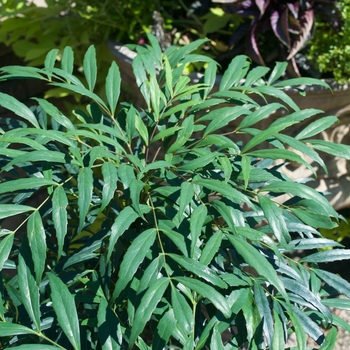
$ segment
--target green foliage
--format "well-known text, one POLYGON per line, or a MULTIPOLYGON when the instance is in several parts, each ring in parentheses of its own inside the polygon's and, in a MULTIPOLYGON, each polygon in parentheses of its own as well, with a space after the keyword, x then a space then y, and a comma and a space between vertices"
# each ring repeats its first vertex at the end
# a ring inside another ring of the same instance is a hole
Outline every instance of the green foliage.
POLYGON ((341 0, 338 5, 340 9, 343 22, 340 31, 335 31, 329 24, 322 22, 316 22, 316 27, 314 36, 310 42, 307 56, 311 63, 321 72, 334 78, 339 82, 349 81, 350 77, 350 0, 341 0))
MULTIPOLYGON (((30 109, 6 93, 0 94, 0 105, 11 110, 21 118, 21 123, 12 117, 1 130, 0 147, 2 174, 0 186, 0 214, 1 224, 0 260, 2 278, 0 308, 0 338, 2 347, 16 346, 25 349, 146 349, 179 348, 186 349, 221 348, 238 349, 247 343, 251 349, 279 349, 291 333, 295 333, 299 349, 306 349, 306 333, 326 348, 335 343, 337 325, 349 330, 349 325, 329 312, 328 306, 349 308, 350 299, 324 298, 339 292, 349 297, 350 284, 336 275, 318 268, 318 262, 350 258, 350 253, 337 242, 321 237, 318 228, 334 228, 340 217, 321 193, 286 177, 281 170, 288 161, 305 162, 288 147, 299 150, 324 167, 322 160, 316 153, 319 148, 335 156, 349 153, 349 146, 318 143, 314 136, 329 124, 320 119, 313 122, 293 139, 282 133, 321 111, 315 110, 301 111, 283 91, 284 84, 295 86, 306 79, 277 82, 287 65, 279 63, 264 81, 265 69, 250 70, 250 60, 244 56, 236 57, 222 78, 218 92, 212 91, 216 76, 216 63, 202 55, 200 59, 209 64, 202 81, 193 84, 183 73, 186 63, 200 58, 192 54, 204 41, 200 40, 182 48, 170 47, 163 54, 154 37, 149 36, 150 46, 135 46, 138 53, 133 63, 134 73, 147 108, 139 110, 129 103, 119 101, 120 83, 119 69, 113 62, 105 80, 106 100, 93 92, 97 72, 94 47, 89 47, 83 62, 86 85, 71 73, 71 51, 68 47, 62 61, 55 64, 53 52, 48 53, 45 69, 7 66, 1 70, 0 80, 31 77, 85 96, 91 101, 84 110, 74 110, 66 116, 48 101, 37 98, 38 106, 30 109), (258 130, 257 123, 284 104, 275 102, 261 106, 251 98, 250 94, 278 97, 292 113, 273 122, 267 130, 258 130), (289 257, 295 249, 305 251, 330 246, 336 249, 307 255, 299 262, 289 257), (326 338, 320 329, 324 326, 333 328, 326 338), (221 129, 234 121, 236 126, 229 131, 221 129), (289 199, 281 203, 280 196, 289 194, 289 199), (242 134, 250 138, 248 142, 242 142, 242 134), (285 162, 277 167, 275 159, 285 162)), ((309 78, 305 83, 312 84, 318 82, 309 78)))

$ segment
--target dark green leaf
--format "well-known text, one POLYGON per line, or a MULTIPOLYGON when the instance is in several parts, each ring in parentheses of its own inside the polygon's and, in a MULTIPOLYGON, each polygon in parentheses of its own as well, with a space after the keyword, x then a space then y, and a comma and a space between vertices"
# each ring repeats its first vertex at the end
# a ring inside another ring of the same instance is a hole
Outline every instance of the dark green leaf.
POLYGON ((227 288, 227 284, 211 269, 207 266, 193 259, 178 255, 172 254, 168 254, 171 258, 188 271, 193 273, 199 277, 200 277, 208 282, 212 283, 212 284, 221 288, 227 288))
POLYGON ((271 284, 275 286, 282 295, 287 302, 289 299, 282 282, 273 266, 267 261, 265 257, 261 254, 250 244, 240 238, 229 235, 227 237, 232 244, 245 261, 247 263, 257 271, 259 275, 264 276, 271 284))
POLYGON ((84 74, 86 78, 88 85, 90 91, 93 91, 96 83, 97 71, 96 55, 96 51, 93 45, 91 45, 86 52, 84 56, 83 63, 84 74))
POLYGON ((121 342, 122 344, 122 335, 119 322, 116 316, 104 298, 101 298, 97 314, 98 330, 102 350, 117 350, 122 349, 121 342))
POLYGON ((105 87, 107 99, 110 108, 111 114, 112 115, 114 115, 118 101, 120 93, 120 88, 121 80, 119 68, 115 62, 112 62, 112 63, 109 69, 106 79, 106 85, 105 87))
POLYGON ((147 290, 143 297, 142 296, 141 302, 135 313, 135 321, 131 329, 131 334, 129 340, 129 346, 132 346, 143 329, 151 317, 157 305, 163 296, 164 293, 168 286, 169 282, 169 278, 162 277, 154 282, 147 290))
POLYGON ((68 72, 66 73, 72 74, 74 67, 74 53, 71 47, 70 46, 66 46, 63 51, 61 62, 61 66, 62 70, 68 72))
POLYGON ((42 276, 45 269, 46 255, 46 248, 47 250, 46 241, 46 236, 44 227, 42 221, 41 217, 38 211, 35 211, 29 218, 27 225, 27 230, 28 240, 32 255, 36 277, 36 282, 38 286, 42 280, 42 276))
POLYGON ((283 210, 278 207, 277 204, 267 197, 266 196, 258 195, 258 199, 262 209, 265 217, 275 236, 280 243, 284 245, 290 241, 290 237, 289 233, 283 214, 283 210))
POLYGON ((0 322, 0 335, 1 337, 5 337, 19 335, 23 335, 28 334, 35 335, 38 333, 32 329, 18 324, 6 322, 0 322))
POLYGON ((319 118, 315 121, 306 126, 299 134, 294 137, 298 140, 308 138, 318 134, 319 133, 328 128, 332 125, 338 121, 338 120, 339 119, 334 116, 329 116, 327 117, 319 118))
POLYGON ((121 263, 118 275, 118 279, 113 293, 113 299, 117 298, 131 280, 139 266, 141 264, 150 248, 153 244, 156 237, 156 230, 153 228, 145 231, 138 235, 134 240, 130 246, 125 254, 123 259, 121 263))
POLYGON ((56 276, 51 273, 48 273, 49 280, 51 289, 52 304, 56 314, 59 326, 60 326, 75 350, 81 350, 80 337, 79 321, 78 319, 77 310, 74 299, 73 295, 69 291, 66 285, 62 282, 60 278, 56 276))
POLYGON ((40 306, 39 289, 35 281, 35 279, 21 254, 18 257, 18 284, 21 296, 22 302, 30 318, 34 324, 37 330, 40 332, 40 306))
POLYGON ((0 204, 0 219, 2 219, 20 214, 30 211, 34 211, 36 209, 32 207, 24 205, 16 204, 0 204))
POLYGON ((176 325, 176 321, 174 313, 174 309, 169 309, 160 320, 157 326, 156 333, 154 337, 154 339, 152 343, 152 347, 155 349, 163 349, 168 343, 169 339, 173 332, 176 325))
POLYGON ((187 208, 190 203, 191 202, 194 195, 194 188, 192 183, 185 181, 181 184, 180 190, 179 205, 179 209, 177 215, 180 223, 182 221, 184 214, 185 210, 188 212, 187 208))
POLYGON ((174 315, 180 329, 183 333, 185 337, 191 334, 194 326, 194 317, 192 313, 192 309, 185 297, 171 284, 171 304, 173 308, 174 315))
POLYGON ((197 245, 197 241, 201 233, 207 214, 207 209, 205 205, 199 205, 199 206, 195 208, 191 215, 190 220, 190 232, 191 240, 190 257, 193 258, 195 254, 195 250, 197 245))
POLYGON ((1 93, 0 91, 0 106, 1 106, 13 112, 14 113, 27 121, 37 128, 41 128, 40 127, 36 118, 33 112, 24 104, 19 101, 15 98, 7 94, 1 93))
POLYGON ((86 167, 79 169, 78 180, 78 194, 79 220, 79 224, 78 233, 82 230, 85 220, 86 216, 89 211, 92 197, 93 187, 93 173, 91 168, 86 167))
POLYGON ((117 169, 116 165, 110 162, 103 162, 101 170, 102 170, 103 178, 104 183, 102 191, 102 197, 101 206, 99 210, 101 212, 104 210, 114 196, 117 188, 117 179, 118 181, 117 169))
POLYGON ((242 55, 238 55, 233 59, 225 72, 222 77, 219 88, 219 91, 226 90, 230 89, 233 86, 238 84, 244 76, 249 66, 249 62, 247 56, 242 55))
POLYGON ((333 273, 315 268, 311 270, 314 271, 318 277, 319 277, 326 283, 335 289, 341 294, 343 294, 350 298, 350 283, 341 277, 333 273))
POLYGON ((17 191, 24 190, 30 190, 44 186, 48 186, 57 185, 57 183, 51 180, 46 179, 42 178, 38 178, 32 177, 33 178, 28 178, 18 179, 1 183, 0 184, 0 194, 17 191))
POLYGON ((205 265, 208 265, 212 260, 219 250, 223 237, 223 233, 219 230, 218 230, 210 237, 201 253, 200 262, 201 263, 205 265))
POLYGON ((303 262, 310 262, 314 263, 325 262, 329 262, 342 260, 346 260, 350 259, 350 249, 335 249, 331 250, 321 251, 310 255, 301 259, 300 261, 303 262))
POLYGON ((135 220, 139 217, 132 207, 128 206, 127 206, 120 212, 113 224, 110 231, 110 237, 109 244, 108 248, 107 261, 109 261, 115 245, 118 239, 130 226, 135 220))
POLYGON ((0 245, 0 270, 1 272, 4 267, 4 265, 8 258, 11 252, 13 244, 14 238, 14 234, 11 233, 1 240, 0 245))
POLYGON ((211 301, 212 304, 227 318, 231 316, 231 310, 226 299, 225 299, 221 293, 217 292, 214 288, 207 284, 195 279, 187 277, 174 277, 173 279, 181 283, 192 290, 198 293, 198 294, 211 301))

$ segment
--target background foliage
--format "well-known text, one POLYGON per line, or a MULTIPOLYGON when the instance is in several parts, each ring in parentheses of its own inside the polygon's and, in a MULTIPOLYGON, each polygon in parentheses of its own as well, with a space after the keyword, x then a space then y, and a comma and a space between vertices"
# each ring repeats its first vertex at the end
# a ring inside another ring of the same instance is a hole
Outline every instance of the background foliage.
POLYGON ((328 311, 328 307, 350 308, 350 284, 335 274, 320 269, 318 263, 350 258, 350 252, 334 241, 321 237, 319 228, 334 228, 341 219, 323 195, 306 186, 307 179, 292 181, 281 170, 288 161, 299 162, 311 167, 293 150, 301 151, 325 168, 318 151, 349 159, 350 147, 316 139, 317 134, 338 120, 333 116, 319 117, 294 137, 287 136, 287 131, 303 120, 322 113, 317 109, 301 110, 283 91, 283 87, 301 84, 325 84, 312 79, 279 81, 286 68, 286 63, 278 63, 271 72, 267 67, 250 68, 250 60, 245 56, 236 56, 223 76, 217 92, 212 91, 216 78, 217 63, 209 58, 193 53, 206 40, 199 40, 183 47, 169 47, 163 54, 155 37, 148 35, 150 45, 132 47, 139 53, 133 62, 135 76, 148 108, 139 111, 129 102, 120 102, 120 73, 116 63, 111 63, 105 82, 105 100, 94 92, 97 77, 96 52, 92 45, 82 59, 86 85, 73 74, 73 50, 67 46, 58 64, 56 49, 48 53, 44 68, 10 66, 1 69, 1 80, 16 78, 44 79, 49 85, 69 90, 87 97, 91 101, 84 110, 73 110, 66 115, 47 100, 36 98, 38 106, 30 109, 8 94, 0 93, 0 105, 13 111, 20 119, 9 119, 0 137, 1 170, 0 199, 1 238, 0 245, 1 290, 0 311, 0 338, 2 347, 16 346, 20 349, 122 349, 126 348, 237 349, 246 344, 252 349, 282 349, 289 334, 295 333, 299 349, 306 349, 306 334, 326 348, 332 348, 336 340, 338 326, 350 331, 350 325, 328 311), (203 60, 208 66, 201 81, 194 84, 183 74, 186 64, 203 60), (259 130, 257 123, 279 107, 290 112, 265 130, 259 130), (251 98, 255 95, 272 96, 282 101, 260 105, 251 98), (291 255, 296 250, 305 252, 301 260, 292 260, 291 255), (221 129, 234 121, 237 126, 226 132, 221 129), (331 329, 325 337, 322 326, 331 329), (347 299, 337 299, 339 293, 346 295, 347 299), (15 227, 10 228, 11 218, 15 218, 15 227), (31 204, 33 198, 40 200, 36 205, 31 204), (332 246, 332 250, 314 250, 332 246), (277 166, 276 159, 284 160, 277 166))

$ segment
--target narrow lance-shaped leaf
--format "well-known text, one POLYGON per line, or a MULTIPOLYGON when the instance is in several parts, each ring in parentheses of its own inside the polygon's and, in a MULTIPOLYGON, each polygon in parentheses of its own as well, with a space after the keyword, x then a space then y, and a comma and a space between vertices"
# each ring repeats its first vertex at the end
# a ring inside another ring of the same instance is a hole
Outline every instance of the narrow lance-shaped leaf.
POLYGON ((187 287, 191 290, 196 292, 200 295, 209 300, 224 316, 228 318, 231 316, 231 309, 227 301, 224 296, 208 284, 195 279, 187 277, 174 277, 173 279, 179 282, 187 287))
POLYGON ((15 98, 7 94, 3 93, 0 92, 0 106, 1 106, 11 111, 20 117, 24 119, 30 123, 37 128, 41 128, 40 127, 36 118, 33 112, 24 104, 19 101, 15 98))
POLYGON ((172 283, 171 288, 171 304, 174 311, 174 315, 176 320, 178 324, 179 329, 183 332, 185 337, 189 335, 193 329, 194 325, 194 320, 191 307, 186 299, 181 292, 176 289, 172 283))
POLYGON ((31 320, 35 325, 38 331, 40 331, 40 310, 39 308, 40 304, 39 289, 35 281, 35 279, 21 254, 20 254, 18 258, 19 263, 18 266, 18 283, 23 304, 31 320))
POLYGON ((288 303, 289 299, 283 284, 274 268, 266 259, 263 255, 258 252, 253 246, 242 239, 229 235, 227 237, 237 251, 249 265, 253 267, 258 273, 260 275, 265 277, 271 284, 275 286, 282 295, 288 303))
POLYGON ((139 334, 140 334, 151 317, 157 305, 163 296, 166 289, 167 289, 169 282, 168 278, 163 277, 157 280, 151 285, 142 298, 140 304, 135 313, 135 321, 131 330, 131 334, 129 340, 129 346, 132 346, 136 340, 139 334))
POLYGON ((1 243, 0 241, 0 271, 2 271, 4 264, 8 258, 10 253, 11 253, 12 248, 14 239, 14 234, 12 233, 1 239, 1 243))
POLYGON ((118 279, 113 293, 113 299, 117 298, 131 280, 139 266, 144 259, 148 251, 153 244, 156 237, 156 230, 153 228, 145 231, 138 235, 134 240, 130 246, 125 254, 123 259, 121 263, 118 275, 118 279))
POLYGON ((65 192, 62 186, 58 186, 54 191, 52 201, 52 217, 56 233, 58 248, 58 258, 59 260, 63 252, 64 240, 67 233, 68 221, 67 212, 68 200, 65 192))
POLYGON ((117 350, 122 349, 122 336, 120 324, 117 318, 114 313, 110 308, 105 298, 101 298, 99 306, 97 315, 98 329, 102 350, 117 350))
POLYGON ((98 212, 102 212, 110 202, 113 197, 114 197, 116 189, 117 189, 117 182, 118 178, 117 169, 116 165, 111 162, 104 162, 101 169, 102 171, 103 179, 104 183, 102 191, 102 197, 101 206, 98 212))
POLYGON ((338 121, 338 120, 339 119, 334 116, 326 116, 328 117, 319 118, 315 121, 309 124, 297 135, 294 137, 298 140, 312 137, 313 136, 318 134, 324 130, 328 128, 338 121))
POLYGON ((46 241, 46 236, 44 227, 42 221, 41 217, 38 211, 35 211, 29 218, 27 225, 27 232, 29 245, 32 253, 32 257, 36 276, 36 283, 39 285, 42 279, 42 276, 45 269, 46 255, 46 248, 47 250, 46 241))
POLYGON ((91 45, 86 52, 84 56, 83 64, 84 74, 86 78, 88 85, 90 91, 93 91, 96 83, 97 73, 96 52, 96 51, 93 45, 91 45))
POLYGON ((60 326, 75 350, 81 350, 80 335, 79 322, 75 303, 73 295, 69 291, 66 285, 62 282, 60 278, 56 276, 51 273, 48 273, 49 280, 51 289, 51 294, 52 304, 56 314, 59 326, 60 326))
POLYGON ((134 210, 131 206, 127 206, 119 213, 111 228, 110 233, 110 238, 109 242, 107 258, 107 262, 109 261, 115 245, 118 239, 130 226, 139 216, 134 210))
POLYGON ((89 210, 92 197, 93 187, 93 173, 91 168, 80 168, 78 176, 78 191, 79 197, 78 195, 79 218, 79 224, 78 233, 82 230, 85 220, 87 214, 89 210))
POLYGON ((156 333, 153 340, 152 345, 155 349, 163 349, 166 345, 167 344, 169 339, 173 332, 176 325, 176 321, 174 313, 174 309, 169 309, 164 315, 159 322, 157 326, 156 333))
POLYGON ((5 337, 18 335, 22 335, 29 334, 36 335, 37 333, 36 331, 32 329, 19 324, 7 322, 0 322, 0 337, 5 337))
POLYGON ((63 51, 61 62, 61 66, 62 70, 66 71, 67 73, 72 74, 74 67, 74 53, 71 47, 70 46, 66 46, 63 51))
POLYGON ((120 88, 121 80, 119 68, 115 62, 113 61, 109 69, 106 79, 105 87, 107 99, 110 109, 111 115, 114 115, 118 101, 120 93, 120 88))
POLYGON ((0 219, 2 219, 20 214, 31 211, 32 211, 36 210, 33 207, 19 204, 0 204, 0 219))
POLYGON ((300 260, 302 262, 310 262, 314 263, 325 262, 330 262, 342 260, 346 260, 350 259, 350 249, 332 249, 334 250, 330 250, 322 251, 318 252, 305 257, 300 260))
POLYGON ((191 215, 190 220, 190 226, 191 244, 190 257, 194 257, 195 250, 197 243, 197 241, 201 233, 202 228, 206 219, 207 213, 207 209, 205 205, 199 205, 199 206, 195 208, 195 209, 191 215))
POLYGON ((51 180, 49 180, 42 178, 36 178, 32 177, 34 178, 26 178, 8 181, 1 183, 0 184, 0 194, 17 191, 24 190, 29 190, 42 187, 44 186, 48 186, 57 185, 57 183, 51 180))

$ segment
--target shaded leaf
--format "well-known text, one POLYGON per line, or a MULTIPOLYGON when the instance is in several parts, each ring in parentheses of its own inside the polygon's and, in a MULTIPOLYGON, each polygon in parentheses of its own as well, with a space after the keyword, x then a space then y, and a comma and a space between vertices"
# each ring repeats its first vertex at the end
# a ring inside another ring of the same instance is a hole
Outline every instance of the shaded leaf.
POLYGON ((79 219, 79 223, 78 232, 82 232, 81 231, 84 225, 86 216, 89 211, 92 197, 93 187, 93 172, 91 168, 86 167, 79 169, 78 180, 78 195, 79 219))
POLYGON ((114 115, 118 101, 120 93, 120 89, 121 79, 119 68, 115 62, 113 61, 110 67, 106 78, 105 87, 107 100, 110 108, 111 115, 114 115))
POLYGON ((62 282, 60 278, 56 276, 51 273, 48 273, 49 280, 51 289, 51 294, 52 304, 56 314, 59 325, 62 329, 65 334, 75 350, 81 350, 80 337, 79 321, 78 318, 77 311, 73 295, 69 291, 66 285, 62 282))
POLYGON ((135 313, 135 321, 131 329, 131 332, 129 340, 129 346, 133 345, 138 336, 142 331, 146 324, 149 320, 156 307, 163 295, 168 286, 169 282, 169 278, 162 277, 154 282, 147 290, 143 297, 142 296, 141 302, 135 313))

